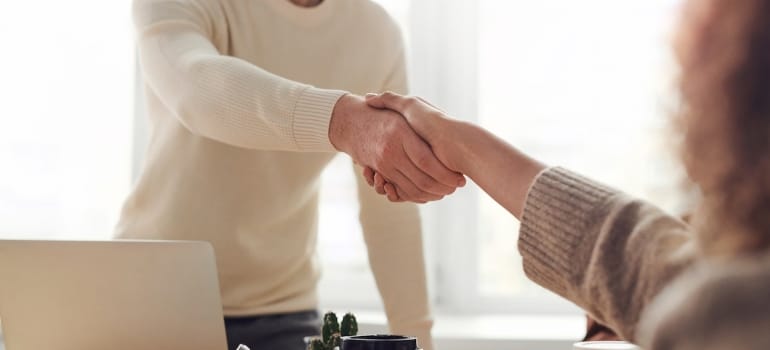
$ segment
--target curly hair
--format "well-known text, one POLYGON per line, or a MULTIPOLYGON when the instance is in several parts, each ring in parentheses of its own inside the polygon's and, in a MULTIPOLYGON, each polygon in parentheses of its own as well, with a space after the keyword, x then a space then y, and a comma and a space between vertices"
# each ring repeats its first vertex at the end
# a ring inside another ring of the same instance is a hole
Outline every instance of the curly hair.
POLYGON ((713 255, 739 255, 770 251, 770 0, 692 0, 685 9, 677 49, 682 71, 680 86, 683 108, 676 120, 683 133, 682 157, 689 174, 701 187, 703 198, 698 217, 699 240, 705 253, 713 255))

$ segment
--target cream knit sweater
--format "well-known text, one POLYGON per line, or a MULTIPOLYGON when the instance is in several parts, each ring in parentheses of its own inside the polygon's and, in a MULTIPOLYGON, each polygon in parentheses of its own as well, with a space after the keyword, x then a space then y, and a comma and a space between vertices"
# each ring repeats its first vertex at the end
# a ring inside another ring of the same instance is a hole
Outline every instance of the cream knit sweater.
MULTIPOLYGON (((281 313, 317 308, 316 284, 319 276, 316 248, 319 174, 336 153, 328 138, 328 125, 335 102, 346 90, 358 94, 388 90, 405 92, 407 86, 403 43, 398 28, 382 8, 367 0, 326 0, 314 8, 299 8, 286 0, 134 0, 134 15, 152 133, 143 169, 135 189, 125 203, 117 230, 118 238, 204 240, 212 243, 216 252, 225 314, 230 316, 281 313)), ((357 175, 360 204, 360 216, 371 266, 385 306, 392 332, 419 336, 423 348, 432 349, 430 336, 431 320, 427 297, 419 215, 415 204, 392 204, 368 187, 361 176, 357 175)))

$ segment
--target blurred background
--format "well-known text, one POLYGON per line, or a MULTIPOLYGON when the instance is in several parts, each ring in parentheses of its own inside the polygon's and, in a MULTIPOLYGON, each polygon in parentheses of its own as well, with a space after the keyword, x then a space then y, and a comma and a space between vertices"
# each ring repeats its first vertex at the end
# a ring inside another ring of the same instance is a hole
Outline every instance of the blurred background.
MULTIPOLYGON (((676 73, 669 42, 681 0, 584 0, 374 0, 384 6, 401 25, 409 47, 411 93, 423 96, 454 116, 483 125, 510 142, 548 162, 575 169, 677 213, 687 210, 679 189, 682 176, 675 157, 663 142, 671 126, 669 116, 676 107, 676 73)), ((129 0, 0 1, 0 195, 0 238, 110 238, 121 205, 141 167, 148 134, 136 69, 129 0)), ((580 311, 525 279, 516 248, 518 221, 472 185, 449 198, 423 207, 431 294, 437 316, 437 335, 458 342, 482 339, 499 342, 565 340, 581 337, 584 325, 580 311)), ((323 308, 358 311, 373 328, 385 321, 369 266, 358 222, 354 180, 347 157, 338 156, 323 176, 319 250, 324 269, 321 291, 323 308)))

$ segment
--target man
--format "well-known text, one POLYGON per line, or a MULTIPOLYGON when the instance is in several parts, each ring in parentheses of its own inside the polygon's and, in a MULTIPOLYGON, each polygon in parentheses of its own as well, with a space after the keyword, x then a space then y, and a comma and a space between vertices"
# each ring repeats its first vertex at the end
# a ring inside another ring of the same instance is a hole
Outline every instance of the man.
MULTIPOLYGON (((406 91, 404 48, 396 25, 379 6, 364 0, 134 0, 134 16, 153 132, 141 177, 124 206, 116 235, 125 238, 205 240, 212 243, 216 252, 230 349, 241 342, 253 349, 300 349, 303 336, 318 334, 316 285, 319 275, 315 254, 319 174, 338 149, 350 155, 357 163, 374 168, 399 187, 410 200, 423 202, 440 198, 464 183, 464 177, 445 168, 399 114, 370 108, 358 94, 370 91, 406 91)), ((364 180, 358 175, 361 222, 374 275, 384 303, 391 332, 418 336, 423 349, 432 350, 430 332, 432 321, 428 306, 419 216, 415 206, 389 203, 367 188, 364 180)))

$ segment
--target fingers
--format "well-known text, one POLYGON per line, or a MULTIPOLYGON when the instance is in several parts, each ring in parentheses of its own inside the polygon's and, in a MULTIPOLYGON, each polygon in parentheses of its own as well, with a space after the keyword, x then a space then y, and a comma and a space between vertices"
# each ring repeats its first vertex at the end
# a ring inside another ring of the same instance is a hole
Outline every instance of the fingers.
POLYGON ((377 173, 376 173, 374 177, 374 186, 375 190, 378 194, 385 195, 386 195, 386 191, 385 191, 384 187, 387 182, 381 174, 377 173))
POLYGON ((406 191, 400 190, 393 183, 389 182, 380 174, 375 172, 374 177, 374 187, 376 192, 380 194, 385 195, 389 201, 394 202, 402 202, 406 201, 406 198, 411 198, 409 201, 422 204, 426 203, 430 200, 437 200, 443 198, 443 196, 433 199, 426 200, 413 198, 409 195, 406 194, 406 191))
MULTIPOLYGON (((385 195, 388 200, 392 202, 405 202, 406 195, 400 193, 403 193, 403 190, 399 191, 397 187, 393 184, 389 182, 380 174, 374 171, 369 168, 372 174, 372 181, 370 182, 370 186, 373 186, 375 190, 378 194, 385 195)), ((413 201, 416 203, 428 203, 425 201, 413 201)))
MULTIPOLYGON (((387 184, 390 184, 400 190, 395 191, 391 191, 391 195, 392 201, 402 201, 406 200, 417 203, 424 203, 441 199, 444 195, 439 195, 423 191, 414 184, 410 178, 409 178, 397 168, 385 168, 382 173, 373 170, 373 187, 378 194, 389 196, 385 189, 387 184), (396 200, 397 197, 402 200, 396 200)), ((404 160, 408 163, 408 158, 404 160)))
POLYGON ((453 193, 458 186, 457 179, 451 179, 448 181, 454 183, 451 185, 447 185, 437 180, 428 174, 423 168, 436 168, 436 171, 440 171, 440 164, 429 150, 420 150, 418 156, 409 156, 408 151, 405 150, 410 163, 399 169, 419 190, 436 195, 444 196, 453 193), (415 163, 419 162, 424 165, 421 167, 415 163), (431 166, 424 166, 429 163, 431 166), (438 165, 432 163, 438 163, 438 165), (433 158, 433 160, 428 159, 433 158))
POLYGON ((397 189, 393 184, 387 183, 386 184, 384 190, 385 190, 387 198, 392 202, 404 202, 404 199, 398 194, 398 190, 397 189))
POLYGON ((395 184, 399 190, 399 196, 404 199, 409 201, 421 203, 423 202, 439 200, 443 198, 443 195, 431 193, 424 190, 419 187, 405 174, 400 170, 394 175, 390 176, 386 176, 386 182, 395 184))
POLYGON ((379 95, 375 94, 369 94, 365 95, 367 104, 372 107, 382 109, 390 109, 398 112, 404 114, 413 98, 404 96, 391 92, 385 92, 379 95))
MULTIPOLYGON (((412 162, 427 178, 419 178, 424 183, 417 183, 422 190, 437 194, 447 195, 452 193, 457 187, 461 187, 465 185, 466 181, 463 175, 449 169, 437 159, 430 147, 421 140, 417 139, 409 139, 405 141, 404 148, 407 155, 412 162)), ((413 179, 412 174, 407 174, 413 179)))
POLYGON ((395 186, 393 184, 389 183, 378 173, 374 172, 370 167, 364 170, 369 170, 372 175, 372 180, 369 184, 374 187, 375 191, 379 194, 384 195, 392 202, 404 202, 404 200, 398 193, 395 186))
POLYGON ((363 172, 363 176, 369 186, 373 186, 374 184, 374 180, 375 172, 372 168, 368 167, 364 167, 363 172))

